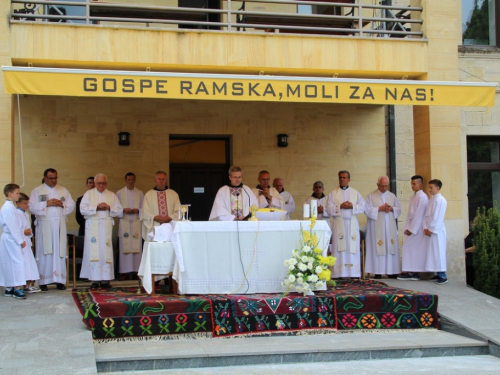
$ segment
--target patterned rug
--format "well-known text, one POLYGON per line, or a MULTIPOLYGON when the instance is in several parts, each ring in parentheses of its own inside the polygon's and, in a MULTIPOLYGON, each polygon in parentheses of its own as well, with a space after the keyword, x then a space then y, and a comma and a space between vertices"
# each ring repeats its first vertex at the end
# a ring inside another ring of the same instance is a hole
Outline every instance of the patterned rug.
POLYGON ((225 295, 208 295, 178 296, 163 294, 148 296, 143 290, 139 295, 137 288, 115 288, 104 290, 74 289, 72 295, 83 317, 83 322, 92 331, 94 339, 129 339, 173 335, 182 335, 222 337, 226 336, 283 332, 338 330, 349 330, 437 328, 437 296, 396 288, 371 280, 344 283, 339 283, 334 290, 316 292, 314 296, 304 296, 292 293, 285 297, 280 294, 225 295))
MULTIPOLYGON (((372 280, 359 282, 339 284, 335 291, 337 322, 339 329, 403 329, 426 328, 438 328, 438 316, 437 312, 438 296, 389 286, 383 283, 372 280)), ((317 292, 318 297, 331 292, 317 292)))

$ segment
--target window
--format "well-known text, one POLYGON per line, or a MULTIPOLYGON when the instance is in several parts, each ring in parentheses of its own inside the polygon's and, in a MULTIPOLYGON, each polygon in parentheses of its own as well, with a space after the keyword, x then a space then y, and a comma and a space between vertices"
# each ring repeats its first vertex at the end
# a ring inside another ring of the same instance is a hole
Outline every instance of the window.
POLYGON ((489 138, 479 137, 467 137, 467 158, 468 180, 469 222, 472 222, 476 214, 477 209, 484 207, 489 208, 493 207, 494 202, 500 202, 500 138, 488 137, 489 138))
MULTIPOLYGON (((57 16, 57 15, 72 16, 80 16, 84 17, 86 13, 86 10, 84 6, 48 5, 46 7, 46 11, 48 15, 52 15, 57 16)), ((81 23, 85 23, 85 20, 73 20, 55 19, 51 19, 50 22, 60 22, 81 23)), ((82 2, 85 0, 66 0, 69 2, 82 2)))
POLYGON ((500 27, 498 14, 500 14, 500 0, 462 0, 462 29, 463 45, 500 46, 500 27))

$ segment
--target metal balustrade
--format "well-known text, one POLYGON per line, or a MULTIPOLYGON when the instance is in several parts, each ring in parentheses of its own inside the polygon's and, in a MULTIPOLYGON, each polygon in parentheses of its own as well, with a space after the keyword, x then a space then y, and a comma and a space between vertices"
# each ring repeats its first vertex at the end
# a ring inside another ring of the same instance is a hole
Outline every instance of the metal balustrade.
MULTIPOLYGON (((362 0, 339 0, 335 1, 323 0, 310 1, 290 0, 249 0, 245 1, 221 0, 218 4, 218 8, 213 7, 214 1, 205 0, 205 7, 190 7, 147 5, 139 1, 135 4, 113 2, 114 0, 35 1, 34 1, 30 0, 11 0, 11 23, 30 22, 53 22, 92 25, 105 25, 132 24, 137 27, 149 27, 153 26, 184 29, 215 30, 230 32, 243 32, 311 34, 366 37, 423 38, 421 13, 422 7, 384 5, 392 1, 384 0, 381 5, 364 4, 362 0)), ((176 1, 164 0, 165 3, 179 3, 176 1)))

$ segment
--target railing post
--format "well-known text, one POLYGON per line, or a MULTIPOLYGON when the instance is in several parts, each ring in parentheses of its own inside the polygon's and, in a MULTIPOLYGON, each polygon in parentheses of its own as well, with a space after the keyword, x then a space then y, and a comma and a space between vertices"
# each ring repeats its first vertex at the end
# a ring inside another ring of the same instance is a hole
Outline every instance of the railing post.
POLYGON ((90 24, 90 19, 89 21, 90 13, 90 0, 86 0, 85 11, 85 18, 86 24, 90 24))
POLYGON ((231 4, 231 0, 227 0, 227 20, 228 24, 227 29, 228 31, 232 31, 232 27, 231 22, 232 22, 231 15, 232 6, 231 4))
POLYGON ((359 36, 362 37, 363 35, 363 15, 362 0, 359 1, 358 14, 358 27, 360 31, 359 36))
MULTIPOLYGON (((48 9, 49 11, 48 7, 50 6, 46 5, 42 5, 43 9, 43 13, 44 17, 46 15, 48 15, 48 9)), ((42 21, 44 22, 48 22, 50 21, 46 18, 42 21)))
MULTIPOLYGON (((383 0, 382 3, 382 5, 388 6, 392 6, 392 0, 383 0)), ((389 18, 390 14, 388 10, 389 9, 384 9, 383 13, 383 17, 385 18, 389 18)), ((384 30, 389 30, 387 23, 387 21, 384 21, 384 30)), ((390 35, 389 34, 385 34, 386 37, 390 37, 390 35)))

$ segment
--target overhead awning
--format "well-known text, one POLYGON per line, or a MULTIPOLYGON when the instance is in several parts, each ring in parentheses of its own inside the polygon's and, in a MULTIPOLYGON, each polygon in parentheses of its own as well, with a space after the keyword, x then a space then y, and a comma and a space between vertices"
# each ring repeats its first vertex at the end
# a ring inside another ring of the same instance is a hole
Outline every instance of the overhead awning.
POLYGON ((460 106, 493 106, 497 83, 469 82, 447 82, 392 80, 324 78, 248 75, 146 72, 46 68, 3 67, 6 93, 19 94, 61 96, 139 98, 254 101, 281 102, 364 104, 393 105, 460 106))

